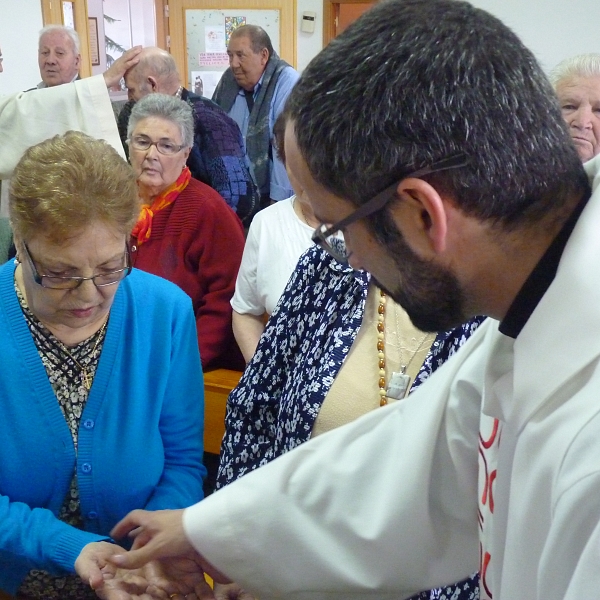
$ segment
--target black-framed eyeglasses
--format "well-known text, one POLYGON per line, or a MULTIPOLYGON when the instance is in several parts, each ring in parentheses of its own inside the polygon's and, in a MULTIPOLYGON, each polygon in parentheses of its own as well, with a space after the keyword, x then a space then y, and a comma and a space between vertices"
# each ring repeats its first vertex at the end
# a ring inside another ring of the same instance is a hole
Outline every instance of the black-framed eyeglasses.
POLYGON ((402 177, 370 199, 346 217, 330 226, 323 224, 316 228, 312 236, 312 241, 320 246, 328 252, 337 260, 342 263, 346 263, 350 255, 345 246, 341 241, 340 231, 349 225, 380 210, 395 197, 398 185, 402 180, 412 177, 419 177, 433 173, 465 166, 468 162, 465 153, 459 153, 407 174, 402 177))
POLYGON ((145 136, 135 136, 127 140, 127 142, 131 148, 140 151, 147 151, 152 145, 156 146, 158 152, 164 155, 171 156, 176 154, 183 149, 186 145, 178 145, 171 141, 163 139, 156 142, 145 136))
POLYGON ((85 281, 92 281, 96 287, 103 287, 113 285, 119 282, 129 275, 132 271, 131 260, 129 245, 127 243, 124 258, 126 266, 124 268, 109 272, 95 275, 91 277, 80 277, 41 275, 38 272, 26 243, 22 243, 28 261, 31 267, 34 281, 43 287, 49 289, 55 289, 72 290, 77 288, 85 281))

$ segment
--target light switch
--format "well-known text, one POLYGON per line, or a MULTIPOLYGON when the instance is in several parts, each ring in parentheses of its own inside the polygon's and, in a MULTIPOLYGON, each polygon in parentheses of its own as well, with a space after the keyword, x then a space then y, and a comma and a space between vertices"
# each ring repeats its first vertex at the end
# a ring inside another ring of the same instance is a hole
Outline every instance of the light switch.
POLYGON ((302 13, 301 31, 309 33, 313 33, 315 29, 316 12, 310 11, 306 11, 302 13))

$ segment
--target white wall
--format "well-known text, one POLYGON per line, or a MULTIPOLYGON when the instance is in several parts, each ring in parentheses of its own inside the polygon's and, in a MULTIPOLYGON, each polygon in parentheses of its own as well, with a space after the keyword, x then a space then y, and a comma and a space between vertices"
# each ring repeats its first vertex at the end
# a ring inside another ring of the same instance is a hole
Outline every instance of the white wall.
POLYGON ((323 0, 297 0, 297 70, 301 73, 313 57, 322 49, 323 33, 323 0), (315 29, 314 33, 305 33, 300 30, 302 19, 302 13, 305 11, 311 11, 316 13, 315 25, 315 29))
MULTIPOLYGON (((41 4, 40 0, 0 0, 0 44, 4 58, 4 71, 0 76, 0 95, 15 93, 35 86, 40 80, 39 69, 37 63, 38 34, 43 25, 41 4)), ((155 45, 154 37, 155 25, 153 0, 131 0, 131 13, 133 24, 133 35, 129 32, 129 4, 123 0, 88 0, 88 16, 97 18, 100 47, 100 65, 92 68, 93 74, 103 73, 106 68, 105 50, 102 44, 105 33, 105 22, 103 16, 103 10, 108 3, 107 14, 111 15, 111 9, 121 21, 119 25, 126 29, 122 37, 126 47, 130 47, 132 35, 134 44, 155 45)))
MULTIPOLYGON (((516 32, 533 51, 544 67, 549 70, 566 57, 585 52, 600 52, 600 3, 595 0, 518 0, 473 0, 473 4, 493 13, 513 28, 516 32)), ((39 71, 37 65, 37 35, 42 26, 42 18, 40 0, 0 0, 0 45, 3 51, 5 72, 0 75, 0 95, 15 92, 32 87, 39 82, 39 71)), ((300 72, 322 48, 323 26, 323 0, 297 0, 297 67, 300 72), (315 33, 309 34, 300 31, 302 13, 307 10, 316 12, 315 33)), ((131 10, 137 26, 142 19, 139 12, 131 10)), ((143 21, 151 20, 151 10, 145 9, 143 21)), ((146 21, 142 30, 148 30, 146 21)), ((96 0, 89 0, 91 7, 96 0)), ((141 0, 143 4, 149 0, 141 0)), ((144 39, 148 45, 150 40, 144 39)))
MULTIPOLYGON (((591 52, 600 52, 600 3, 596 0, 525 0, 470 0, 474 5, 490 12, 498 17, 514 30, 528 47, 532 50, 547 72, 563 59, 576 54, 591 52)), ((322 49, 323 27, 323 0, 297 0, 297 64, 298 70, 302 71, 314 56, 322 49), (301 15, 306 9, 317 13, 315 34, 307 34, 300 31, 301 15)))
POLYGON ((534 53, 547 73, 563 59, 578 54, 592 52, 600 52, 600 3, 594 0, 513 0, 472 0, 473 4, 494 14, 514 30, 521 39, 534 53))
POLYGON ((103 41, 105 34, 105 28, 103 8, 103 0, 87 0, 88 17, 94 17, 97 19, 99 52, 100 65, 92 66, 92 74, 95 75, 103 73, 106 69, 106 54, 103 41))
POLYGON ((132 23, 132 37, 133 45, 152 46, 156 46, 156 22, 154 0, 130 0, 132 23))
POLYGON ((40 80, 39 70, 37 60, 38 34, 43 25, 41 5, 40 0, 0 0, 0 45, 4 59, 3 65, 4 71, 0 76, 0 95, 15 93, 36 86, 40 80))

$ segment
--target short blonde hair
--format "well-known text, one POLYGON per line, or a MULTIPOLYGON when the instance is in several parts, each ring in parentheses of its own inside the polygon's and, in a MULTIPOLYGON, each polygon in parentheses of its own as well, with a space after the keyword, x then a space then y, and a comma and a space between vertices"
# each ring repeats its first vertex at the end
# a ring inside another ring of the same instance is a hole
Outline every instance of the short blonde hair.
POLYGON ((139 214, 140 205, 135 175, 132 169, 108 143, 93 138, 80 132, 70 131, 63 135, 58 135, 28 149, 19 162, 12 177, 9 195, 9 212, 11 224, 16 237, 26 241, 35 235, 43 235, 54 243, 63 243, 85 227, 99 221, 125 234, 129 234, 139 214))

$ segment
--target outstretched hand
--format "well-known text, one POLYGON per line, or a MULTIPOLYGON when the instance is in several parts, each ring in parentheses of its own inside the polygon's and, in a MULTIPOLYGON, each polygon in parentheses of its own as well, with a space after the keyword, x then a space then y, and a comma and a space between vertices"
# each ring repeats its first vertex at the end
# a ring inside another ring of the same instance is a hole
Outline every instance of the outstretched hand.
POLYGON ((116 548, 114 544, 102 541, 89 543, 84 546, 75 562, 75 570, 78 576, 93 589, 101 585, 104 580, 103 569, 107 568, 111 569, 111 564, 107 559, 115 553, 116 548))
POLYGON ((213 592, 205 580, 202 572, 193 561, 182 559, 173 559, 168 566, 157 562, 151 562, 139 569, 132 570, 112 568, 106 571, 104 584, 95 590, 98 597, 104 600, 184 600, 214 600, 213 592))
POLYGON ((139 55, 142 50, 142 46, 135 46, 125 52, 124 52, 122 56, 115 60, 109 68, 105 71, 104 76, 105 81, 108 88, 118 85, 121 79, 129 69, 136 65, 139 61, 139 55))
POLYGON ((183 525, 183 510, 165 510, 155 511, 133 510, 110 531, 113 538, 118 539, 127 535, 135 539, 131 551, 114 554, 109 559, 112 564, 119 568, 132 569, 138 568, 153 560, 160 560, 166 570, 170 569, 177 563, 177 559, 184 559, 192 562, 195 571, 199 573, 206 573, 216 581, 222 583, 229 583, 228 578, 216 569, 201 556, 195 550, 186 537, 183 525))
POLYGON ((107 542, 93 542, 85 545, 75 562, 75 571, 83 581, 96 591, 97 595, 104 600, 148 600, 152 598, 168 598, 168 593, 154 596, 148 595, 148 574, 152 574, 152 567, 144 571, 125 571, 121 572, 108 560, 114 553, 123 550, 114 544, 107 542))

